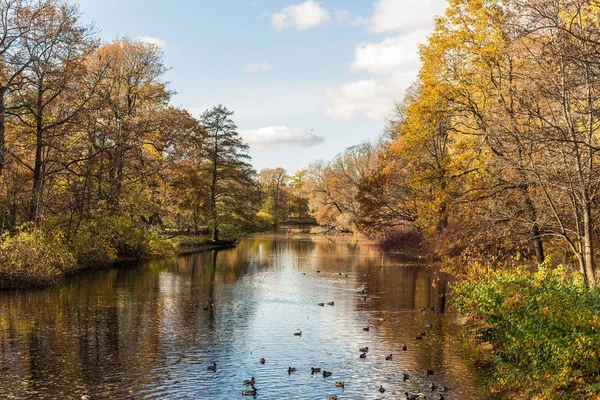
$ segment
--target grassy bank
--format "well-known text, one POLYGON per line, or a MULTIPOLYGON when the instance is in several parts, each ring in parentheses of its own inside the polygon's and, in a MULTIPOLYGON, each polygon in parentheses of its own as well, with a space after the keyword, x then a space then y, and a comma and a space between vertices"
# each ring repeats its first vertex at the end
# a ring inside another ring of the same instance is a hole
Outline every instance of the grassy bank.
POLYGON ((197 235, 188 235, 169 238, 159 233, 134 224, 128 218, 114 217, 94 221, 80 227, 76 235, 69 240, 61 231, 50 233, 25 225, 12 234, 5 233, 0 239, 0 290, 19 289, 51 285, 60 281, 64 276, 82 270, 94 268, 106 268, 119 261, 126 260, 143 260, 167 257, 215 248, 234 246, 236 241, 226 241, 212 242, 207 236, 197 235))
POLYGON ((484 279, 460 281, 455 287, 453 302, 462 313, 469 317, 469 325, 476 337, 491 347, 496 368, 491 384, 492 390, 501 398, 576 399, 600 399, 600 291, 596 289, 586 290, 576 277, 566 275, 561 267, 553 269, 541 267, 536 273, 525 270, 489 273, 484 279))

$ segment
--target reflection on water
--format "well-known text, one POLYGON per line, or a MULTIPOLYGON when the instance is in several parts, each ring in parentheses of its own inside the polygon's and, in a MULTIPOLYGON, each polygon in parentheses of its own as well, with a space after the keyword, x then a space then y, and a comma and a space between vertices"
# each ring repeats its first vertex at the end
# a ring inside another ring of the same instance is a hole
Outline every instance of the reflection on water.
POLYGON ((77 399, 85 392, 99 399, 176 398, 184 399, 241 398, 242 380, 255 376, 259 399, 326 399, 335 393, 339 399, 397 398, 420 390, 431 399, 439 396, 428 385, 447 386, 446 399, 482 399, 481 381, 460 344, 460 331, 452 314, 444 313, 448 278, 434 267, 403 264, 387 257, 368 242, 356 240, 287 235, 263 235, 244 238, 236 249, 199 253, 172 260, 79 275, 52 289, 0 294, 0 398, 77 399), (334 372, 330 378, 309 374, 312 366, 334 372), (367 358, 359 359, 359 347, 369 346, 367 358), (216 374, 206 369, 214 362, 218 365, 216 374), (346 381, 345 389, 335 387, 335 381, 346 381), (334 301, 334 306, 319 307, 317 303, 334 301), (420 331, 427 331, 423 340, 415 340, 420 331), (405 383, 401 377, 405 371, 411 376, 405 383), (433 376, 426 376, 426 368, 436 371, 433 376), (377 391, 381 384, 387 389, 383 395, 377 391), (295 367, 298 371, 288 375, 287 368, 295 367), (393 360, 384 360, 392 352, 393 360), (294 336, 299 329, 303 336, 294 336))

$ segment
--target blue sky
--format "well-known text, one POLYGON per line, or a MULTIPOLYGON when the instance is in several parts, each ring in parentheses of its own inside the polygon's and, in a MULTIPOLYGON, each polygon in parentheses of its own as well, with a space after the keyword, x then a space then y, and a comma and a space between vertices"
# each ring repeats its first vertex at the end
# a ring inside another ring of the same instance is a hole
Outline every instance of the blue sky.
POLYGON ((329 159, 348 147, 361 142, 375 140, 381 133, 395 101, 401 99, 407 86, 414 80, 418 68, 417 43, 424 41, 432 26, 433 16, 441 14, 446 6, 443 0, 172 0, 79 0, 84 20, 95 23, 105 41, 125 36, 153 42, 162 47, 169 70, 166 78, 178 93, 173 100, 174 104, 187 109, 196 117, 206 109, 220 103, 235 111, 234 119, 243 137, 250 145, 254 165, 259 169, 266 167, 283 167, 292 172, 306 166, 315 159, 329 159))

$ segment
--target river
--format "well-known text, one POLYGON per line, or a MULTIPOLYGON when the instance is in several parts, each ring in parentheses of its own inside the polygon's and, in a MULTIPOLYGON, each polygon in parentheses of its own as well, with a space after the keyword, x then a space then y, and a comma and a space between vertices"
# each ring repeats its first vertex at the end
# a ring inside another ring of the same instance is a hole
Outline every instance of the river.
POLYGON ((428 263, 404 262, 387 256, 367 240, 306 236, 292 230, 275 234, 262 234, 242 238, 237 248, 199 253, 173 259, 125 265, 110 270, 86 272, 66 279, 61 285, 44 289, 0 293, 0 399, 78 399, 85 393, 96 399, 242 399, 243 380, 255 377, 258 399, 325 399, 334 394, 340 399, 393 399, 419 391, 436 400, 442 392, 438 387, 432 393, 430 384, 446 388, 444 399, 485 399, 482 380, 472 355, 463 344, 465 335, 445 300, 450 278, 428 263), (312 366, 332 372, 331 378, 309 372, 312 366), (361 347, 370 348, 365 358, 359 358, 361 347), (345 381, 345 388, 335 387, 335 381, 345 381), (216 362, 216 373, 206 369, 216 362), (427 334, 420 340, 415 339, 423 330, 427 334), (378 390, 381 385, 387 390, 382 395, 378 390), (288 373, 288 367, 296 368, 296 372, 288 373))

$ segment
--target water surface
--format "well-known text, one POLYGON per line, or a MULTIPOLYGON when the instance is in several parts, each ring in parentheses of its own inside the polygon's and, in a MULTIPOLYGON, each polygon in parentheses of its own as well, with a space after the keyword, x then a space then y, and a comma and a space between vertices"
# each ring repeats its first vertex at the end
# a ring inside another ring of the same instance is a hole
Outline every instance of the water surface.
POLYGON ((0 398, 37 399, 79 399, 84 392, 98 399, 241 399, 242 380, 255 376, 259 399, 325 399, 334 394, 340 399, 393 399, 421 390, 430 399, 438 399, 438 389, 432 393, 428 385, 447 386, 446 399, 484 399, 481 380, 469 353, 461 346, 461 333, 454 314, 447 309, 445 299, 449 278, 436 267, 423 263, 405 263, 386 256, 368 241, 345 238, 299 236, 290 233, 245 237, 236 249, 206 252, 177 258, 72 276, 59 286, 41 290, 0 293, 0 398), (312 366, 334 372, 329 378, 309 373, 312 366), (359 348, 369 346, 366 359, 359 359, 359 348), (346 381, 345 389, 335 388, 335 381, 346 381), (213 362, 217 364, 217 373, 206 370, 213 362), (427 334, 421 341, 415 338, 422 330, 427 334), (410 375, 408 382, 401 379, 404 371, 410 375), (378 392, 380 385, 387 389, 383 395, 378 392), (427 376, 426 369, 434 370, 434 376, 427 376), (298 371, 288 375, 290 365, 298 371), (335 305, 316 305, 333 301, 335 305), (391 352, 393 360, 384 360, 391 352))

